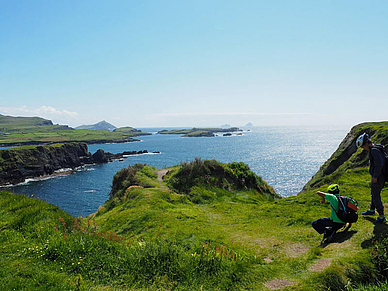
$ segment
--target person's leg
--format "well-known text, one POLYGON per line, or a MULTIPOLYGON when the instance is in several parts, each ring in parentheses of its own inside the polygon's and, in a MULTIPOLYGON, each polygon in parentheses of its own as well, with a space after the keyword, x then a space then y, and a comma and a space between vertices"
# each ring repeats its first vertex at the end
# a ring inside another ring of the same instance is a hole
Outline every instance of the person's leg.
POLYGON ((384 182, 384 178, 381 174, 380 177, 378 179, 377 183, 371 184, 371 197, 372 199, 371 208, 373 204, 373 206, 377 211, 378 212, 380 217, 384 217, 384 208, 383 204, 381 200, 381 192, 384 186, 385 180, 384 182))
POLYGON ((326 232, 324 238, 326 237, 325 243, 329 243, 333 242, 337 234, 336 232, 340 229, 346 224, 342 223, 337 223, 332 221, 331 225, 332 225, 331 229, 326 232))
POLYGON ((332 221, 328 218, 323 218, 316 220, 312 222, 312 227, 320 234, 324 234, 327 228, 332 226, 332 221))
POLYGON ((346 225, 343 223, 332 222, 332 230, 335 232, 339 230, 340 229, 346 225))

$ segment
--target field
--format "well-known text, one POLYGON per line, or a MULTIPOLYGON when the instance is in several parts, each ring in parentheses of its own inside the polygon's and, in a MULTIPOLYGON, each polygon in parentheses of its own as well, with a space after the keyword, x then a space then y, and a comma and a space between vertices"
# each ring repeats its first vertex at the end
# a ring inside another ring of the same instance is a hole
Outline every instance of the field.
POLYGON ((147 134, 125 128, 125 130, 121 130, 119 129, 114 132, 110 132, 109 130, 74 130, 67 126, 61 125, 53 125, 51 121, 36 117, 16 117, 0 116, 0 145, 5 146, 29 144, 39 144, 65 142, 83 142, 90 143, 119 142, 131 141, 135 140, 131 137, 147 134))

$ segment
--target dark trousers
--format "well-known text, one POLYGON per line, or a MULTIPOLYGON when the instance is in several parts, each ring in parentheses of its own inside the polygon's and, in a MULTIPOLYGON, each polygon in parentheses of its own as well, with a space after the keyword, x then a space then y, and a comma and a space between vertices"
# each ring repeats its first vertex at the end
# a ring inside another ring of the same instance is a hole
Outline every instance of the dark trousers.
POLYGON ((338 230, 344 226, 344 224, 335 222, 329 218, 322 218, 312 222, 312 226, 319 234, 328 233, 330 234, 338 230), (328 231, 328 232, 325 231, 329 230, 328 231))
POLYGON ((379 215, 384 216, 384 208, 383 204, 381 200, 381 192, 384 186, 385 182, 384 176, 380 175, 377 181, 377 183, 371 183, 370 188, 371 186, 371 201, 370 210, 374 210, 376 209, 379 214, 379 215))

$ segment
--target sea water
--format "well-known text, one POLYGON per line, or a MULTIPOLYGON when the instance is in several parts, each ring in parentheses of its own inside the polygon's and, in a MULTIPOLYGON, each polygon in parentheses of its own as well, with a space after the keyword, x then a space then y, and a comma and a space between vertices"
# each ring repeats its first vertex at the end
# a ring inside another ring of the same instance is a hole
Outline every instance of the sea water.
POLYGON ((137 142, 114 144, 94 144, 88 146, 89 152, 93 153, 99 149, 113 153, 120 153, 126 151, 133 151, 148 150, 148 154, 130 156, 122 161, 118 160, 110 163, 82 167, 73 174, 59 176, 41 181, 28 181, 22 184, 8 188, 7 190, 37 198, 58 206, 73 216, 86 216, 96 211, 109 197, 113 176, 121 169, 137 163, 149 164, 159 169, 176 165, 182 162, 191 161, 198 157, 202 159, 215 159, 221 163, 244 162, 258 175, 274 188, 277 193, 284 197, 296 195, 318 170, 337 148, 350 128, 321 126, 319 127, 245 127, 243 132, 232 133, 232 136, 225 136, 221 133, 214 137, 183 137, 179 135, 172 135, 156 134, 156 132, 165 128, 142 128, 142 132, 149 132, 154 134, 138 138, 142 141, 137 142))

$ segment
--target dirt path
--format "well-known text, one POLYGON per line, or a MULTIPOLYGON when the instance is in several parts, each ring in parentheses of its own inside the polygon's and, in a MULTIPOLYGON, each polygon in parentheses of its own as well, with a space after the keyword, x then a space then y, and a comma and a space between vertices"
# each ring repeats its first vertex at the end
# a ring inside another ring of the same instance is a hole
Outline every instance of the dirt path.
POLYGON ((323 258, 319 260, 316 263, 311 266, 309 270, 312 271, 321 271, 330 266, 331 262, 331 259, 329 258, 323 258))
POLYGON ((267 282, 266 281, 265 285, 268 289, 272 290, 281 289, 294 285, 294 283, 287 280, 275 279, 272 280, 267 282))
POLYGON ((164 169, 157 171, 157 177, 158 175, 157 180, 159 181, 163 181, 163 177, 168 171, 168 169, 164 169))

